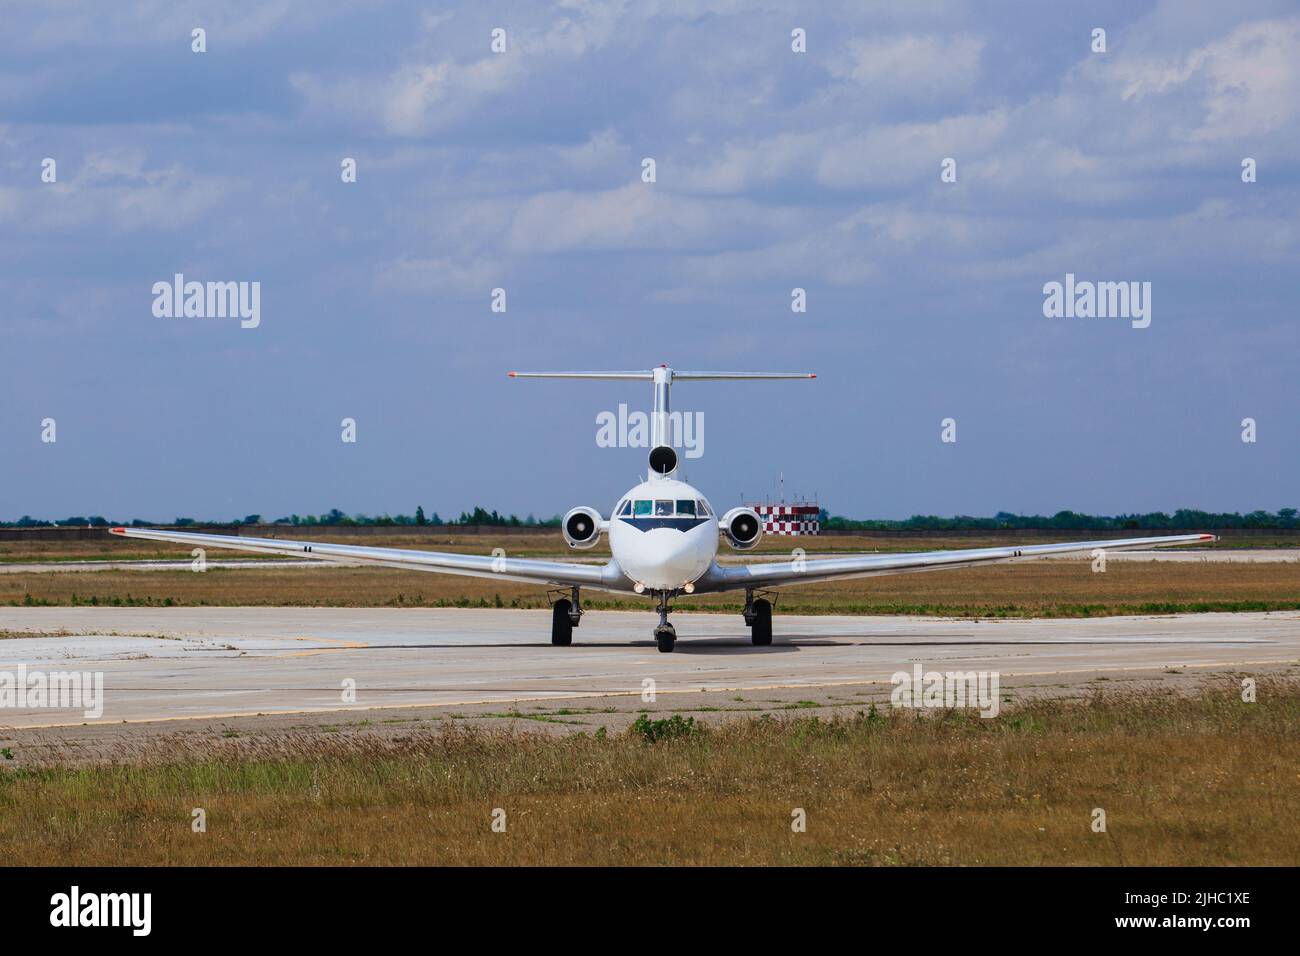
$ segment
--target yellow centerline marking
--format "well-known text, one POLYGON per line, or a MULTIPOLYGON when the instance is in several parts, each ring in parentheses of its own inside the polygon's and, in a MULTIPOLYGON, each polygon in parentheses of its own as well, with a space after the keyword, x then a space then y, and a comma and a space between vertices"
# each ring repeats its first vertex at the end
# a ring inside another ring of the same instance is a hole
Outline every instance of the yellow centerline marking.
POLYGON ((333 644, 338 646, 329 647, 279 654, 265 655, 271 659, 297 658, 352 649, 359 649, 368 648, 369 644, 365 642, 318 637, 302 636, 289 639, 297 641, 313 641, 333 644))

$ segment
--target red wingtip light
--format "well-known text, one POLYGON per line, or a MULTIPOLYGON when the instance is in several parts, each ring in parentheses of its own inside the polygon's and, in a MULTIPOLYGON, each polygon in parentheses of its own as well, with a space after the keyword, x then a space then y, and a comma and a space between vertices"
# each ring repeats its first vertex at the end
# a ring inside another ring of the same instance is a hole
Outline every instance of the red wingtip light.
POLYGON ((120 535, 125 534, 125 529, 122 527, 114 527, 110 529, 110 533, 120 535))
POLYGON ((816 379, 817 377, 816 373, 812 373, 807 376, 811 379, 816 379))
POLYGON ((517 377, 517 372, 513 371, 509 371, 511 372, 508 372, 508 377, 517 377))

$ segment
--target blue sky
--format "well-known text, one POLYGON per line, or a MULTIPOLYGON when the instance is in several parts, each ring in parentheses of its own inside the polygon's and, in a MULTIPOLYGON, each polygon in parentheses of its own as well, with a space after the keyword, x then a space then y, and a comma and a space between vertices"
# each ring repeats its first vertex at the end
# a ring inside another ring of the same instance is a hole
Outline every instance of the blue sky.
POLYGON ((680 384, 674 402, 705 417, 705 454, 686 473, 720 505, 772 491, 777 475, 841 515, 893 517, 922 513, 1277 509, 1295 505, 1300 438, 1297 396, 1300 96, 1300 17, 1293 3, 1180 3, 602 3, 526 4, 160 3, 7 5, 0 47, 0 316, 0 518, 85 514, 162 519, 344 511, 457 513, 474 505, 547 516, 584 502, 606 510, 644 469, 644 451, 596 447, 596 414, 649 401, 645 385, 507 381, 507 369, 632 368, 812 370, 816 383, 680 384), (151 286, 179 272, 194 280, 261 282, 261 323, 153 316, 151 286), (1084 279, 1152 283, 1152 321, 1043 317, 1044 282, 1084 279), (939 441, 943 418, 957 419, 957 443, 939 441), (790 311, 792 288, 807 289, 807 313, 790 311), (341 182, 342 158, 357 159, 358 182, 341 182), (342 418, 357 420, 357 442, 340 442, 342 418), (207 53, 190 52, 193 28, 207 30, 207 53), (1241 182, 1242 158, 1256 160, 1258 182, 1241 182), (57 160, 57 183, 41 182, 43 158, 57 160), (495 287, 507 289, 507 312, 489 310, 495 287), (655 158, 657 182, 641 182, 642 158, 655 158), (940 182, 944 158, 957 160, 957 182, 940 182), (56 419, 57 442, 41 442, 42 419, 56 419), (793 28, 806 30, 807 53, 791 52, 793 28), (1240 441, 1245 417, 1257 420, 1257 442, 1240 441), (1091 52, 1093 28, 1106 29, 1106 53, 1091 52), (506 53, 489 49, 495 27, 506 29, 506 53))

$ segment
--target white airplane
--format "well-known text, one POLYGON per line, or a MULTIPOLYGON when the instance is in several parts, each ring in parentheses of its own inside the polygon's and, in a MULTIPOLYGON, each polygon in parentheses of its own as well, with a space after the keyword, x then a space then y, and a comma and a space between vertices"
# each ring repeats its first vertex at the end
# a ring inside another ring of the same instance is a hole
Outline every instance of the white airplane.
POLYGON ((121 527, 111 529, 114 535, 212 547, 550 585, 567 595, 552 601, 552 645, 569 646, 582 614, 580 589, 643 594, 655 599, 660 620, 653 633, 661 653, 674 650, 676 631, 668 621, 671 600, 682 595, 744 590, 743 617, 756 647, 772 643, 772 588, 843 579, 954 568, 1094 551, 1160 547, 1217 540, 1213 534, 1197 534, 995 548, 787 560, 723 566, 716 559, 720 536, 739 552, 753 549, 762 537, 759 515, 748 507, 735 507, 719 515, 700 491, 674 477, 679 460, 670 443, 670 392, 673 381, 814 379, 814 374, 774 372, 679 372, 664 365, 651 370, 612 372, 508 373, 513 378, 561 378, 652 381, 653 397, 648 479, 622 495, 607 520, 593 507, 572 508, 562 519, 562 534, 571 549, 591 549, 608 532, 611 557, 605 564, 584 564, 534 559, 497 557, 121 527))

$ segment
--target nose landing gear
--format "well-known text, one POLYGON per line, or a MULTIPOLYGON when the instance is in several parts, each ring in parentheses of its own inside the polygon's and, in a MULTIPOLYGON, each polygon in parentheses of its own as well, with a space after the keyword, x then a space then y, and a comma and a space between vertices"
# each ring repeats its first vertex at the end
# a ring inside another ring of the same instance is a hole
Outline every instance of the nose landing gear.
POLYGON ((659 653, 671 653, 675 647, 676 636, 674 627, 668 621, 668 615, 671 610, 669 603, 670 591, 663 591, 658 593, 660 599, 657 608, 660 619, 658 626, 654 629, 654 634, 659 653))

